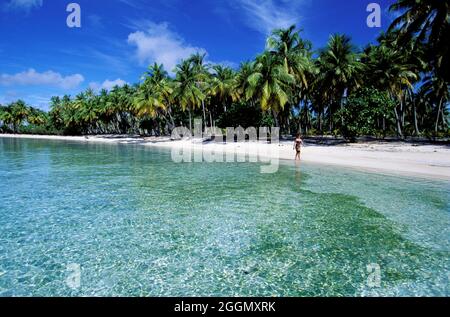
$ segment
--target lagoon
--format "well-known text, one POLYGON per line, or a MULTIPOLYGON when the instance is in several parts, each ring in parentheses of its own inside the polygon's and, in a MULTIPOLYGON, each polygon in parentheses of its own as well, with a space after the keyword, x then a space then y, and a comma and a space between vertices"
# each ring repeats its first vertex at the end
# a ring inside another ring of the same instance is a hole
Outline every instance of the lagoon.
POLYGON ((172 163, 170 150, 127 144, 89 144, 66 141, 0 139, 0 296, 411 296, 450 296, 450 182, 384 175, 322 165, 284 163, 276 174, 261 174, 258 163, 172 163), (67 283, 72 263, 81 267, 79 288, 67 283), (373 268, 379 268, 379 285, 373 277, 373 268))

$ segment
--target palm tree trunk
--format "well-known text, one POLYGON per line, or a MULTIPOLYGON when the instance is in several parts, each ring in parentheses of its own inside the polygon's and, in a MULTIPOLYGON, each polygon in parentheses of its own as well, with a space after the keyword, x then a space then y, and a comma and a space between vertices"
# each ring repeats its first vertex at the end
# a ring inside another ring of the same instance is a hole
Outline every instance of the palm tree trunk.
POLYGON ((171 129, 175 128, 175 125, 173 117, 171 113, 172 109, 171 111, 171 107, 168 108, 168 113, 171 125, 172 125, 171 129))
POLYGON ((308 128, 311 124, 311 122, 310 113, 307 105, 305 106, 306 108, 306 118, 305 129, 305 133, 308 134, 308 128))
POLYGON ((333 117, 332 106, 330 105, 329 107, 330 111, 329 109, 330 114, 329 123, 329 129, 330 135, 332 131, 333 117))
POLYGON ((395 108, 394 109, 396 119, 397 129, 397 133, 398 137, 403 138, 402 128, 401 123, 401 119, 397 110, 397 107, 395 108))
POLYGON ((402 128, 404 127, 405 123, 405 114, 404 103, 407 101, 403 100, 407 98, 401 97, 400 104, 400 115, 402 128))
POLYGON ((191 110, 192 109, 188 108, 189 118, 189 129, 191 132, 192 134, 192 121, 191 110))
POLYGON ((202 101, 203 117, 203 123, 206 131, 207 123, 206 118, 206 114, 205 107, 203 99, 202 101))
POLYGON ((420 136, 420 132, 418 126, 417 113, 416 108, 416 104, 413 100, 413 110, 414 122, 415 134, 418 136, 420 136))
POLYGON ((318 120, 318 125, 319 125, 318 127, 321 134, 322 132, 322 113, 321 109, 322 111, 321 107, 319 107, 318 120))
POLYGON ((275 127, 279 127, 278 114, 275 110, 272 110, 272 112, 274 119, 275 123, 275 127))
POLYGON ((437 114, 437 117, 435 127, 435 133, 437 136, 438 128, 439 118, 441 113, 441 109, 443 101, 443 100, 442 96, 439 102, 437 114))
POLYGON ((209 113, 210 119, 209 117, 210 121, 210 125, 212 131, 213 127, 212 113, 210 110, 209 113))
POLYGON ((307 111, 306 116, 307 116, 305 124, 305 134, 308 134, 308 129, 311 123, 310 121, 309 112, 307 108, 307 111))

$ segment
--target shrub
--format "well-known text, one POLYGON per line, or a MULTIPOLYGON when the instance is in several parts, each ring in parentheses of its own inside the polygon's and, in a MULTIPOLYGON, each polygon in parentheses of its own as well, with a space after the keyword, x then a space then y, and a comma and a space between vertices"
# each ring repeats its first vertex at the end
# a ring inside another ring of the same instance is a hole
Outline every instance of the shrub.
POLYGON ((378 127, 378 120, 394 109, 396 103, 390 98, 386 92, 381 92, 373 88, 362 88, 349 96, 346 106, 338 112, 343 115, 344 123, 341 129, 344 137, 353 141, 357 136, 364 135, 381 135, 381 127, 378 127))

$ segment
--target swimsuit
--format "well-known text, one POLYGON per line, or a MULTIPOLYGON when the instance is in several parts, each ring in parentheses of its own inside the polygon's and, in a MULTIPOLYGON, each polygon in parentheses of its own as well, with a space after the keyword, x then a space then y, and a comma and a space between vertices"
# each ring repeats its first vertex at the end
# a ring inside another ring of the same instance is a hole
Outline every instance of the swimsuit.
POLYGON ((297 152, 301 152, 301 141, 296 141, 296 143, 295 147, 297 152))

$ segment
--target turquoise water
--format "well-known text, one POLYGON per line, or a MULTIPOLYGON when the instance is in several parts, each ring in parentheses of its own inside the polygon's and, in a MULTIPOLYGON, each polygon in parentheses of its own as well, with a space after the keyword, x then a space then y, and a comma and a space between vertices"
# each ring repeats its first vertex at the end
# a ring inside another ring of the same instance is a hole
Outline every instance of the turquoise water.
POLYGON ((169 151, 152 149, 138 145, 89 144, 55 141, 0 139, 0 296, 293 296, 369 296, 450 295, 450 183, 374 174, 339 168, 304 164, 300 167, 287 163, 281 166, 277 174, 261 174, 257 163, 172 163, 169 151), (80 266, 80 284, 75 286, 67 283, 73 263, 80 266), (380 282, 373 286, 373 274, 366 269, 369 264, 376 264, 380 270, 380 282))

